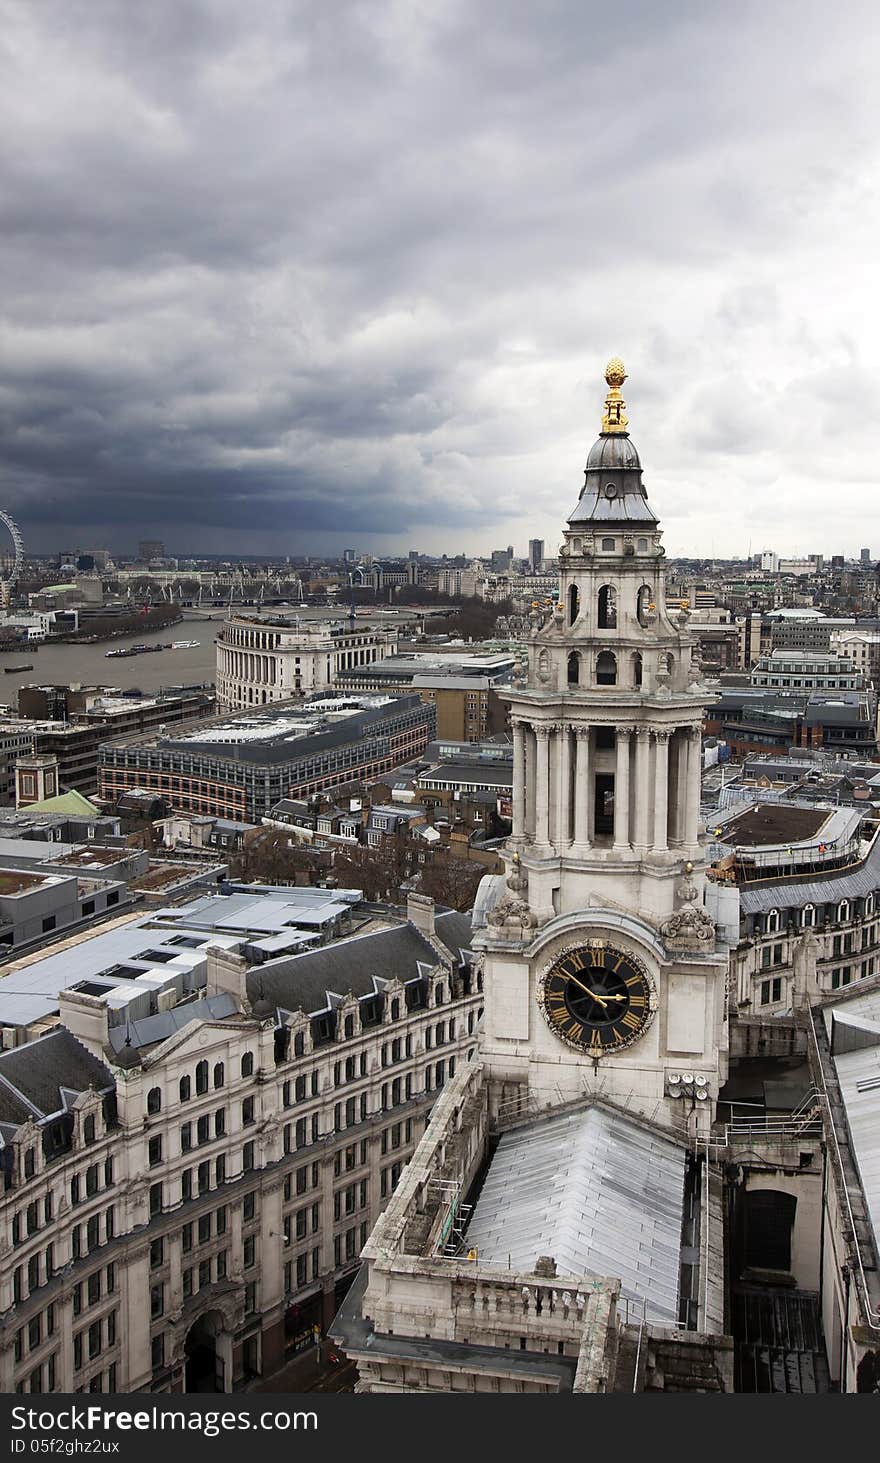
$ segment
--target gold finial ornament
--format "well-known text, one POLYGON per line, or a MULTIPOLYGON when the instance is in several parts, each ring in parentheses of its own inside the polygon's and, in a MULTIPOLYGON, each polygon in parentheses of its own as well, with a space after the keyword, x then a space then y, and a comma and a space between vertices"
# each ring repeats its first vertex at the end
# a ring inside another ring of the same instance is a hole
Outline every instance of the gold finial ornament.
POLYGON ((605 372, 605 378, 609 388, 605 401, 605 408, 601 425, 601 434, 626 433, 628 425, 624 401, 620 388, 627 378, 623 363, 617 356, 608 361, 605 372))

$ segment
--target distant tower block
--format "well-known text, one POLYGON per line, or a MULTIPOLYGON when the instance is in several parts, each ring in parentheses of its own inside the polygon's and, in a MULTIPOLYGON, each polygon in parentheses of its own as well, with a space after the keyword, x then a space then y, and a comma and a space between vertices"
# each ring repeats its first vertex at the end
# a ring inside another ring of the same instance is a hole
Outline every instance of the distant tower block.
POLYGON ((48 755, 33 755, 18 759, 15 769, 16 807, 20 808, 56 796, 59 790, 58 771, 58 760, 56 756, 48 755))

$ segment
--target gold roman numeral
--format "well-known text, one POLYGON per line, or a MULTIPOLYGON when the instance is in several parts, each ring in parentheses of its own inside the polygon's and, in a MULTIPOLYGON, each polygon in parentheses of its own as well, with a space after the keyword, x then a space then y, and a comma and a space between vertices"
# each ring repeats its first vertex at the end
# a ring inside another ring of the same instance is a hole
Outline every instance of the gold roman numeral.
POLYGON ((605 947, 600 945, 596 947, 592 947, 590 951, 591 962, 591 967, 598 967, 604 969, 605 957, 605 947))
POLYGON ((641 1024, 641 1019, 631 1011, 628 1011, 622 1016, 620 1024, 630 1030, 637 1030, 641 1024))
POLYGON ((636 975, 625 979, 625 983, 628 988, 631 988, 637 986, 641 986, 643 982, 641 977, 636 975))
POLYGON ((585 962, 579 953, 576 952, 569 955, 568 960, 573 969, 577 971, 581 971, 585 969, 585 962))
POLYGON ((601 1037, 598 1031, 594 1030, 592 1033, 590 1043, 590 1051, 600 1053, 603 1051, 603 1045, 601 1037))
POLYGON ((581 1043, 584 1033, 584 1029, 582 1025, 576 1022, 573 1022, 567 1029, 567 1033, 571 1039, 581 1043))
POLYGON ((644 1008, 646 1004, 646 996, 639 994, 637 995, 632 995, 629 999, 629 1004, 631 1008, 644 1008))

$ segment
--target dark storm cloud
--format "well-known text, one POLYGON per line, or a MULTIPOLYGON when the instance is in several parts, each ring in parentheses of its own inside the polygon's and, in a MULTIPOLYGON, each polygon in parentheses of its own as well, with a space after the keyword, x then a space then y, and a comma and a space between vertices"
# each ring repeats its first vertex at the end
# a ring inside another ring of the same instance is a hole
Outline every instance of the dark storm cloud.
POLYGON ((485 548, 535 533, 551 538, 577 493, 583 456, 599 420, 604 359, 619 350, 631 371, 630 415, 673 552, 787 533, 786 548, 822 547, 828 528, 822 481, 834 463, 839 531, 861 533, 862 485, 874 464, 867 432, 838 433, 854 380, 872 397, 878 332, 863 286, 867 242, 877 222, 875 49, 868 5, 851 6, 845 33, 821 5, 512 3, 308 3, 154 0, 146 7, 100 0, 0 3, 3 270, 0 435, 4 476, 2 504, 19 517, 34 548, 70 541, 124 548, 150 532, 183 549, 302 552, 351 538, 366 547, 485 548))

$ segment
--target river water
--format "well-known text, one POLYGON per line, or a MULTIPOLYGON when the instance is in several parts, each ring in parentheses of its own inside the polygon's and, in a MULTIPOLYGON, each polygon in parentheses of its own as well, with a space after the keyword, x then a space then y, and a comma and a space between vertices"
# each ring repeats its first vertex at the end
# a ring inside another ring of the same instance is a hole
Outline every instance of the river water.
POLYGON ((215 641, 223 622, 222 615, 214 620, 187 618, 173 625, 92 644, 65 644, 30 646, 0 655, 0 701, 16 712, 18 687, 29 684, 47 685, 72 683, 154 693, 166 686, 215 683, 215 641), (167 650, 124 658, 106 658, 106 651, 137 643, 168 643, 177 640, 197 640, 198 647, 167 650), (6 667, 29 663, 33 666, 31 670, 7 673, 6 667))

